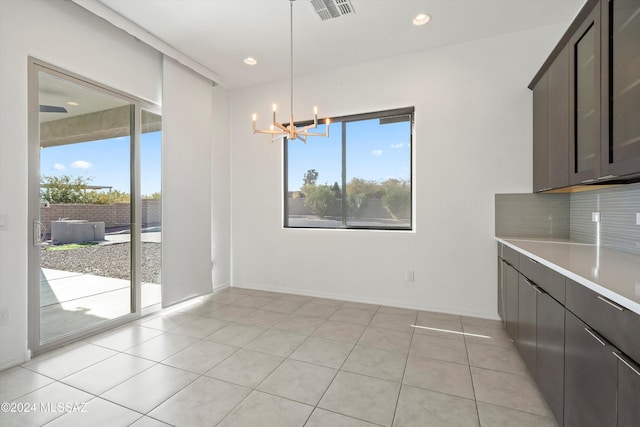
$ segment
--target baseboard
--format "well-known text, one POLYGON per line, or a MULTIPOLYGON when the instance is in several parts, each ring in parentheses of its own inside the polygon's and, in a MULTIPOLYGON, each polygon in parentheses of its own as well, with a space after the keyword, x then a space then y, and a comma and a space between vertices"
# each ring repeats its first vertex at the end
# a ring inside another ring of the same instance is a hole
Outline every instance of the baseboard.
POLYGON ((480 318, 491 320, 500 320, 498 313, 475 312, 436 306, 408 304, 403 304, 405 303, 372 298, 365 298, 319 291, 304 291, 283 287, 269 287, 253 284, 249 285, 245 284, 231 284, 230 287, 242 289, 285 293, 304 296, 333 299, 368 304, 379 305, 391 307, 409 309, 455 315, 480 318))
POLYGON ((225 289, 231 287, 231 284, 228 282, 217 286, 214 286, 212 289, 214 293, 225 289))
POLYGON ((26 350, 25 355, 21 358, 6 359, 1 361, 0 362, 0 371, 3 371, 20 365, 30 360, 30 350, 26 350))

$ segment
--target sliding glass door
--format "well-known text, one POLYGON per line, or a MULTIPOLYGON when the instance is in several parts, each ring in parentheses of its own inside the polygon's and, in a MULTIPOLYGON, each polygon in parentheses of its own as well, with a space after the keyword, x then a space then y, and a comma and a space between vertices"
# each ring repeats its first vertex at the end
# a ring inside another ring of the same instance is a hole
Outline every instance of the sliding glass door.
MULTIPOLYGON (((141 235, 141 215, 144 210, 140 187, 141 178, 140 165, 142 133, 145 128, 142 117, 148 117, 146 128, 149 135, 155 133, 155 144, 146 156, 153 159, 152 151, 159 148, 161 122, 159 114, 142 112, 140 101, 32 60, 30 64, 30 216, 33 223, 29 259, 29 343, 31 351, 38 352, 127 321, 141 314, 144 298, 148 307, 160 304, 160 215, 154 216, 154 251, 146 250, 141 235), (153 258, 151 278, 156 288, 143 293, 141 283, 143 270, 141 258, 153 258)), ((159 200, 160 186, 155 192, 159 200)))

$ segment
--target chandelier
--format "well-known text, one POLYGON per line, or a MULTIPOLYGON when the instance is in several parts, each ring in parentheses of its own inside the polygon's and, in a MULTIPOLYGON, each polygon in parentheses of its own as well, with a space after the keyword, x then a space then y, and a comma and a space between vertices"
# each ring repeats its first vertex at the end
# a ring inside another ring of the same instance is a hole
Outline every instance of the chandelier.
POLYGON ((306 143, 307 137, 312 136, 319 136, 328 137, 330 120, 326 118, 325 125, 325 133, 310 132, 309 130, 317 128, 318 123, 317 116, 317 107, 314 107, 314 118, 312 124, 299 128, 295 126, 293 114, 293 0, 290 0, 290 110, 291 112, 289 124, 286 126, 276 120, 277 104, 273 104, 273 119, 269 129, 256 129, 257 114, 253 113, 253 134, 259 133, 273 135, 272 142, 285 137, 290 140, 299 139, 306 143))

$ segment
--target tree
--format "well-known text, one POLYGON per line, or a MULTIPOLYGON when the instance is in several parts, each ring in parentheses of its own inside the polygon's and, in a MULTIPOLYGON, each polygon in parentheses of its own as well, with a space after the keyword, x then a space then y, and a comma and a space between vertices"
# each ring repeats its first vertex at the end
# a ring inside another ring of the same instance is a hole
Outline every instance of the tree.
POLYGON ((107 193, 102 193, 94 191, 87 192, 87 203, 100 204, 123 203, 130 203, 130 194, 117 190, 112 190, 107 193))
POLYGON ((51 203, 89 203, 89 198, 87 192, 87 188, 92 179, 91 177, 73 177, 69 175, 63 175, 61 176, 41 176, 40 181, 41 186, 40 195, 41 200, 51 203))
POLYGON ((382 189, 380 185, 374 181, 370 181, 359 178, 353 178, 347 185, 347 199, 348 213, 350 217, 361 217, 366 209, 369 200, 376 199, 381 197, 382 189))
POLYGON ((333 192, 336 199, 341 199, 342 195, 340 188, 337 182, 333 182, 335 183, 331 186, 331 191, 333 192))
POLYGON ((41 186, 40 197, 42 201, 46 201, 52 204, 97 204, 126 203, 130 203, 130 194, 117 190, 112 190, 107 193, 100 192, 93 190, 88 190, 89 184, 93 179, 92 177, 75 177, 68 175, 62 175, 60 176, 41 176, 40 181, 41 186))
POLYGON ((322 185, 318 186, 314 185, 307 185, 305 195, 305 206, 313 213, 321 217, 325 217, 334 212, 338 206, 339 202, 330 186, 326 185, 322 185))
POLYGON ((305 174, 303 178, 303 186, 310 185, 316 185, 316 183, 319 173, 314 169, 309 169, 305 174))
POLYGON ((142 199, 162 199, 162 197, 161 192, 155 192, 149 195, 144 195, 143 194, 142 199))
POLYGON ((382 197, 383 204, 392 215, 397 219, 407 219, 410 217, 411 195, 411 191, 409 183, 403 180, 393 179, 388 179, 381 184, 384 189, 384 193, 382 197))

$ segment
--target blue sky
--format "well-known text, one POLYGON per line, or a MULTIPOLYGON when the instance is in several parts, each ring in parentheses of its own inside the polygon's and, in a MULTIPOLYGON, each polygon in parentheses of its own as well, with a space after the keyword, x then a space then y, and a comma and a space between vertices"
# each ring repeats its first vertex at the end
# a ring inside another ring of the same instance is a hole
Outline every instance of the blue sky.
MULTIPOLYGON (((403 122, 380 125, 378 119, 347 122, 347 183, 354 177, 381 182, 390 178, 410 180, 410 122, 403 122)), ((342 144, 342 123, 332 123, 330 129, 330 138, 310 137, 306 144, 299 140, 291 141, 288 147, 288 165, 289 169, 288 186, 289 191, 299 190, 303 183, 303 177, 310 168, 319 172, 317 183, 332 185, 335 181, 341 186, 342 144)), ((317 132, 324 132, 324 125, 320 125, 317 132)))
MULTIPOLYGON (((41 149, 40 158, 40 165, 41 175, 53 176, 70 175, 74 177, 92 177, 91 185, 110 186, 117 190, 130 193, 130 137, 120 137, 110 139, 58 146, 41 149)), ((141 139, 141 194, 146 195, 161 191, 161 131, 142 134, 141 139)))

